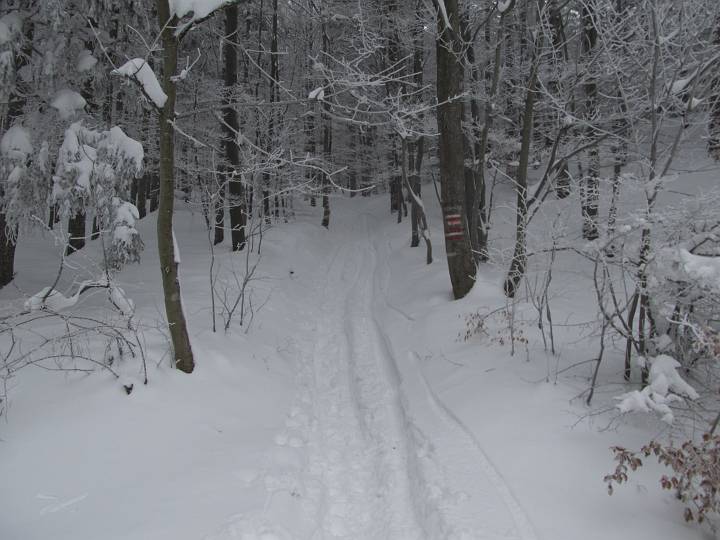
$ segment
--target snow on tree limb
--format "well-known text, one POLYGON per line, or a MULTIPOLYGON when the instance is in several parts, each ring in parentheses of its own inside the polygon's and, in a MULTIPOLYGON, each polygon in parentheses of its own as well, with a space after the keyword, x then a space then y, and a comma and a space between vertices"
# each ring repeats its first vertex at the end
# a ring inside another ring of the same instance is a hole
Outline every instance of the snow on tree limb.
POLYGON ((683 397, 693 400, 700 398, 697 391, 683 379, 676 370, 681 366, 679 362, 670 356, 662 354, 652 359, 648 377, 650 382, 645 388, 626 393, 616 398, 621 402, 616 406, 622 413, 635 412, 656 412, 664 422, 671 424, 674 420, 674 415, 670 407, 673 402, 683 401, 683 397))
POLYGON ((219 9, 229 4, 234 3, 234 0, 169 0, 170 14, 175 15, 178 19, 182 19, 189 15, 192 23, 206 18, 219 9))
POLYGON ((162 108, 167 100, 167 96, 163 90, 154 72, 144 59, 140 58, 136 58, 128 61, 119 68, 112 71, 113 74, 117 74, 128 78, 137 82, 141 87, 146 95, 158 108, 162 108))
POLYGON ((68 89, 62 89, 55 94, 51 103, 50 102, 51 107, 58 111, 61 119, 67 120, 73 117, 78 111, 82 111, 87 104, 85 99, 76 91, 68 89))

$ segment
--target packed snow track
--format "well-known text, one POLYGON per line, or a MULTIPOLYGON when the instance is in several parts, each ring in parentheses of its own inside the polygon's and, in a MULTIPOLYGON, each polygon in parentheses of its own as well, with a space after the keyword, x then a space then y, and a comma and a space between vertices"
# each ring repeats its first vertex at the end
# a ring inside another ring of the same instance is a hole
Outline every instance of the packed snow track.
POLYGON ((305 332, 296 339, 298 395, 287 417, 285 429, 275 437, 276 447, 270 452, 264 477, 267 497, 263 516, 241 519, 216 538, 392 540, 493 539, 534 540, 535 536, 525 514, 472 435, 445 409, 426 381, 408 350, 400 363, 382 326, 384 313, 389 312, 384 291, 386 266, 378 264, 383 238, 367 215, 357 215, 343 223, 336 223, 329 235, 336 244, 325 270, 316 273, 315 285, 308 293, 308 312, 303 313, 305 332))

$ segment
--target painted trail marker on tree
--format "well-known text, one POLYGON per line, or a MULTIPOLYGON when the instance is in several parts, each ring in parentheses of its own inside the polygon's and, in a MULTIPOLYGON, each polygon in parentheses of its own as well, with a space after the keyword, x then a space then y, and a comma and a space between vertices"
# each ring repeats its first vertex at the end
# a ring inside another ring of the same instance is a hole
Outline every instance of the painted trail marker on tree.
POLYGON ((449 212, 445 216, 445 235, 446 239, 455 241, 464 239, 464 227, 461 214, 454 208, 448 208, 449 212))

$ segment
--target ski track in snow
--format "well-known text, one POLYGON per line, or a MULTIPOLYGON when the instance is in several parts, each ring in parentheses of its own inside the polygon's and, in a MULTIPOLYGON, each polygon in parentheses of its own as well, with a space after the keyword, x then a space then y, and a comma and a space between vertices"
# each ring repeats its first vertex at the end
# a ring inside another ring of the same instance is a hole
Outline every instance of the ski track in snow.
MULTIPOLYGON (((336 539, 359 540, 460 540, 483 539, 536 540, 529 519, 473 435, 433 392, 412 352, 402 364, 393 352, 392 342, 378 319, 378 311, 388 307, 385 283, 389 277, 389 267, 381 268, 368 216, 358 216, 351 227, 346 227, 326 271, 308 296, 308 307, 316 301, 320 308, 311 307, 303 314, 305 331, 296 343, 298 359, 298 395, 288 415, 285 430, 275 437, 276 447, 271 451, 264 480, 268 495, 261 521, 263 529, 239 534, 241 538, 323 540, 336 539), (364 234, 358 234, 357 220, 364 222, 364 234), (277 522, 277 527, 267 528, 267 522, 277 522)), ((334 235, 343 224, 335 224, 334 235)))

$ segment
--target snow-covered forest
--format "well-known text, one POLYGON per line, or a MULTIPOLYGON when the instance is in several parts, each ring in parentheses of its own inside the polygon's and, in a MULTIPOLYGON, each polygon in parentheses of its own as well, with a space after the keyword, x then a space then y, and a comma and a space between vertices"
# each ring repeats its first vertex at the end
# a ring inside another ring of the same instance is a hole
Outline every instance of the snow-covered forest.
POLYGON ((707 539, 716 537, 720 520, 720 142, 720 2, 710 0, 0 0, 0 540, 511 540, 707 539))

